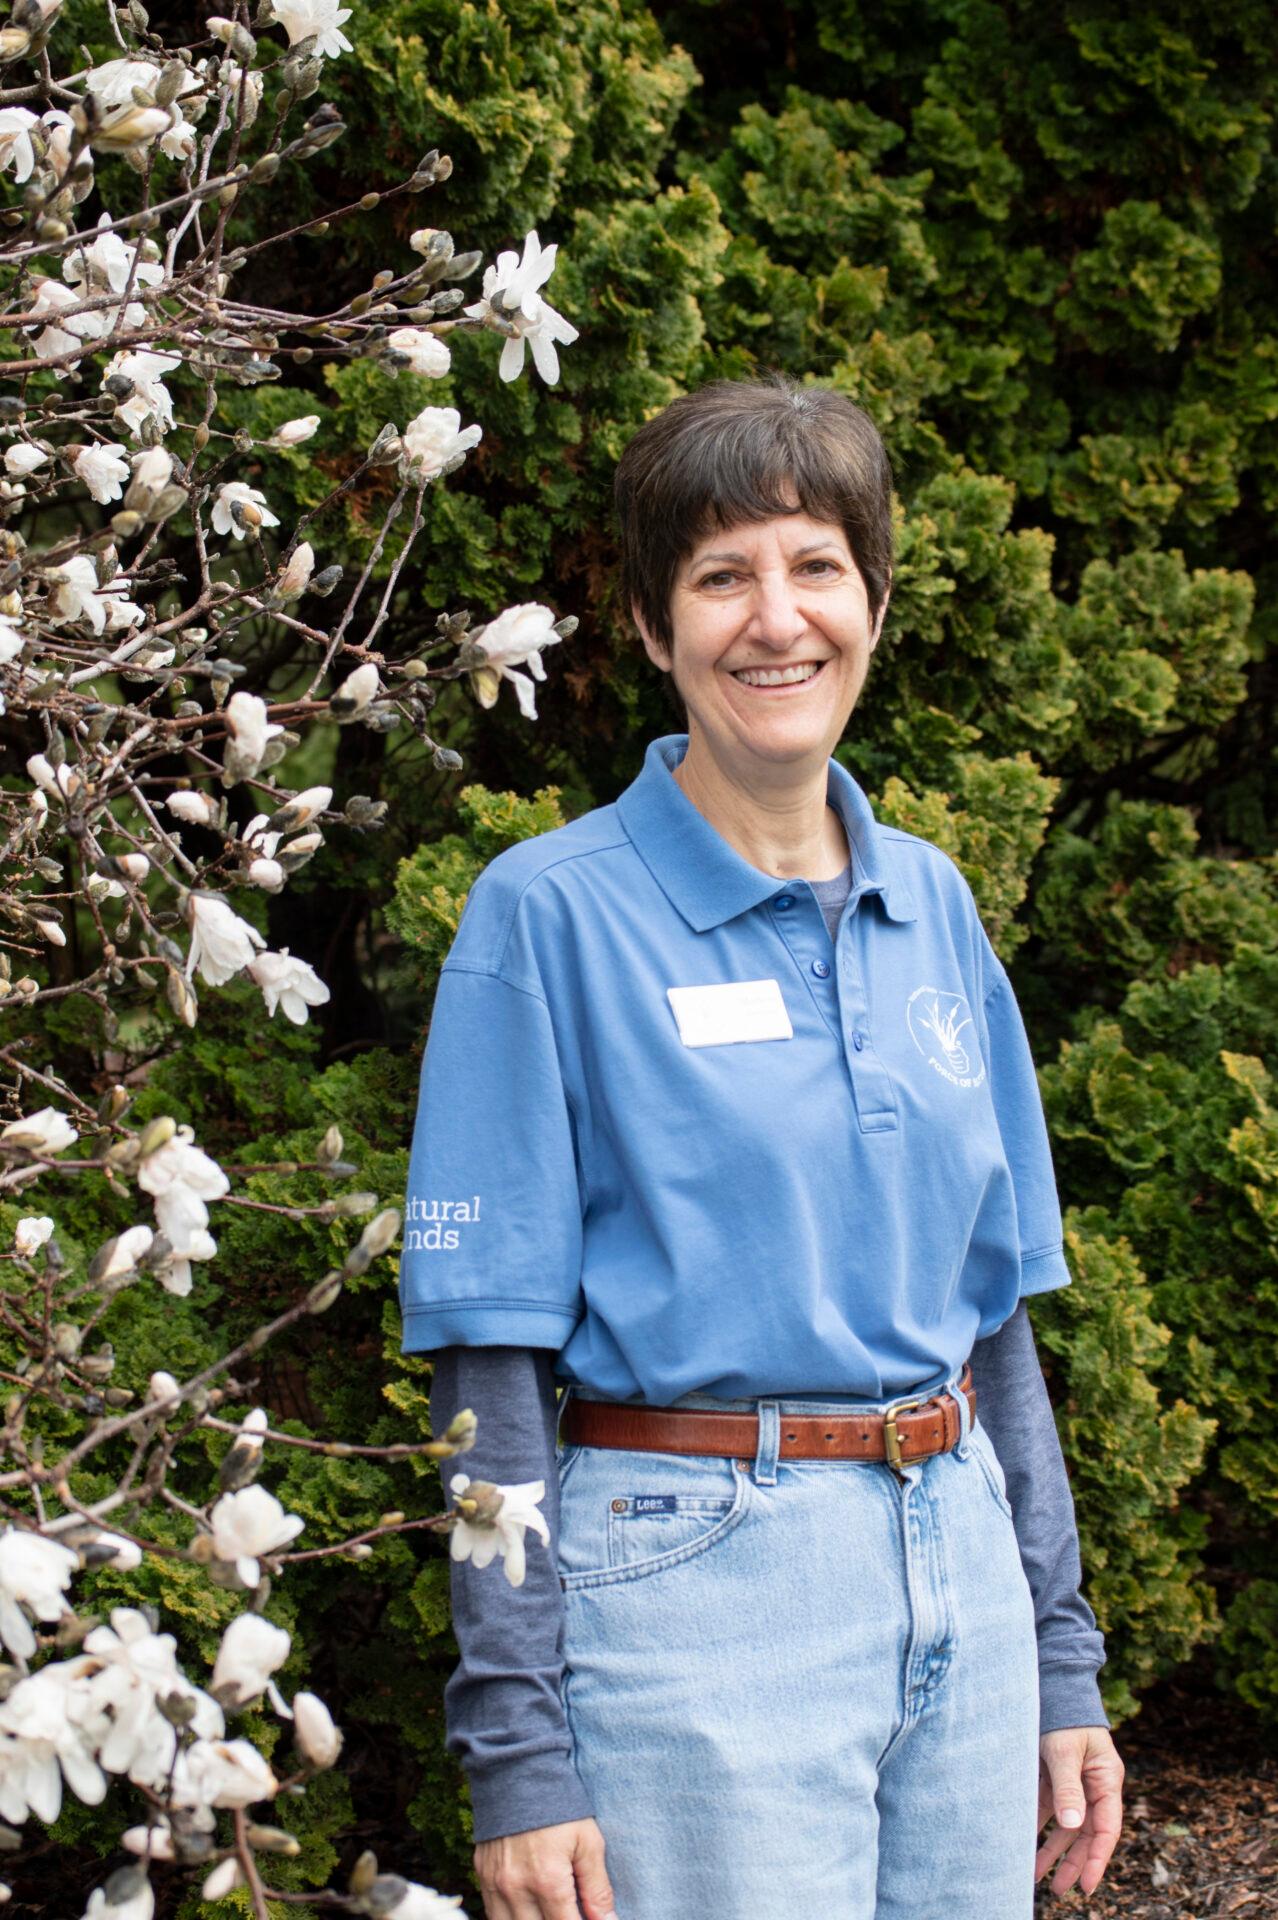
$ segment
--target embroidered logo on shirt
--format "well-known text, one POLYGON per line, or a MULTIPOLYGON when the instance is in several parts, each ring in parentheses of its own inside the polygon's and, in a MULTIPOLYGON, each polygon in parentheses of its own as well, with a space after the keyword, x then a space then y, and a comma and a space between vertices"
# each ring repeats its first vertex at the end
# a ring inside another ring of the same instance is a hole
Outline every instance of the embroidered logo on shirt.
POLYGON ((952 1084, 961 1088, 978 1088, 985 1080, 985 1067, 976 1050, 975 1032, 969 1005, 964 996, 925 985, 914 990, 907 1004, 907 1023, 915 1044, 934 1069, 952 1084))
POLYGON ((456 1250, 460 1244, 459 1224, 478 1222, 480 1215, 480 1198, 475 1194, 470 1200, 452 1201, 424 1201, 414 1195, 407 1200, 406 1222, 418 1222, 415 1226, 404 1226, 403 1251, 456 1250))

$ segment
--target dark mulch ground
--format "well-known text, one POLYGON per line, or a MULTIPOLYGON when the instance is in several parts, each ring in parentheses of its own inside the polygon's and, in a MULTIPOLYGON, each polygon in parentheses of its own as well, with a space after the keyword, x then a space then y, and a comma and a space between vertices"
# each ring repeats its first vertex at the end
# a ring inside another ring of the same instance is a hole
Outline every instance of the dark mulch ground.
POLYGON ((1095 1894, 1055 1896, 1040 1890, 1036 1911, 1041 1920, 1213 1920, 1236 1914, 1242 1920, 1278 1915, 1278 1741, 1263 1739, 1252 1716, 1201 1686, 1172 1684, 1150 1697, 1140 1715, 1115 1736, 1127 1769, 1125 1829, 1109 1871, 1095 1894))

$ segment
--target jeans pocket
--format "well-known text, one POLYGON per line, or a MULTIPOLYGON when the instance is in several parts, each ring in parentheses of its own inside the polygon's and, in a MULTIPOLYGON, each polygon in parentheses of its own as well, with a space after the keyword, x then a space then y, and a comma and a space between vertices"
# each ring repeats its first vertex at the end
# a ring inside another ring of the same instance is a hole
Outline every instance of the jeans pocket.
POLYGON ((1006 1481, 1003 1469, 986 1429, 977 1421, 972 1425, 970 1437, 971 1450, 978 1463, 996 1501, 1006 1516, 1012 1518, 1012 1509, 1007 1497, 1006 1481))
POLYGON ((731 1458, 638 1453, 629 1450, 581 1447, 561 1472, 559 1563, 563 1590, 602 1587, 657 1575, 709 1551, 732 1532, 745 1513, 751 1475, 731 1458))

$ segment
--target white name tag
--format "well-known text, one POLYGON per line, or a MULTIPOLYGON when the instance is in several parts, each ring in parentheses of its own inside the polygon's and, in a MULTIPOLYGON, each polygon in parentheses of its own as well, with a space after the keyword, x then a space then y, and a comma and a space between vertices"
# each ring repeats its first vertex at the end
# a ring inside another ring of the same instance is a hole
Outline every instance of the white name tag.
POLYGON ((676 1019, 682 1044, 690 1047, 793 1038, 793 1030, 776 978, 665 989, 676 1019))

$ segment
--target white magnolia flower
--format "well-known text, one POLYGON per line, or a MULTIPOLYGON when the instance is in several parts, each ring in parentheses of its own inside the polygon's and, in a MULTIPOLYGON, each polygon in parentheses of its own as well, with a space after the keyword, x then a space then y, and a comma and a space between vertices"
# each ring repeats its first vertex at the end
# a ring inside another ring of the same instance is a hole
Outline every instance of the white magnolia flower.
POLYGON ((248 966, 249 975, 262 990, 269 1016, 273 1017, 277 1007, 281 1007, 288 1019, 295 1024, 304 1024, 308 1016, 307 1008, 326 1004, 331 998, 330 990, 309 964, 291 956, 285 946, 278 952, 266 951, 255 957, 248 966))
POLYGON ((244 1807, 275 1796, 279 1782, 261 1754, 246 1740, 219 1740, 197 1739, 180 1755, 174 1772, 173 1804, 179 1807, 244 1807))
POLYGON ((20 1256, 30 1258, 48 1241, 54 1231, 55 1223, 50 1216, 27 1216, 19 1219, 15 1232, 15 1249, 20 1256))
MULTIPOLYGON (((506 1578, 513 1587, 523 1585, 526 1570, 524 1531, 530 1526, 549 1544, 549 1528, 536 1503, 545 1496, 545 1480, 496 1487, 502 1503, 492 1520, 458 1518, 451 1533, 450 1552, 453 1560, 471 1559, 476 1568, 486 1567, 497 1554, 504 1556, 506 1578)), ((452 1476, 450 1486, 454 1501, 472 1484, 470 1476, 463 1473, 452 1476)))
POLYGON ((253 848, 256 855, 267 858, 272 858, 282 834, 267 830, 270 816, 264 813, 258 813, 243 829, 240 837, 243 844, 253 848))
POLYGON ((286 448, 298 445, 312 438, 320 426, 320 415, 307 415, 286 421, 276 428, 265 444, 270 447, 286 448))
POLYGON ((6 470, 11 474, 17 476, 26 476, 47 463, 49 456, 47 451, 33 444, 26 442, 20 442, 12 445, 5 451, 4 462, 6 470))
POLYGON ((95 1564, 110 1565, 115 1571, 133 1571, 141 1564, 143 1555, 141 1546, 135 1541, 114 1533, 102 1532, 95 1536, 92 1543, 96 1555, 109 1548, 112 1552, 109 1560, 95 1560, 95 1564))
POLYGON ((404 1894, 391 1911, 391 1920, 450 1920, 450 1916, 455 1916, 461 1904, 462 1896, 444 1896, 420 1883, 408 1882, 404 1894))
POLYGON ((327 809, 331 803, 333 790, 325 785, 303 789, 286 802, 284 810, 288 812, 287 830, 291 832, 308 824, 314 817, 327 809))
POLYGON ((26 637, 14 619, 7 615, 0 614, 0 665, 10 664, 21 653, 26 637))
POLYGON ((525 344, 531 347, 536 370, 548 384, 556 384, 560 373, 556 343, 568 345, 578 338, 578 330, 542 298, 539 291, 554 269, 558 244, 542 248, 535 230, 528 231, 521 258, 512 251, 500 252, 496 263, 485 271, 481 300, 463 309, 468 316, 482 320, 494 315, 516 327, 516 336, 506 338, 499 363, 499 375, 505 382, 514 380, 523 369, 525 344))
POLYGON ((262 857, 251 862, 247 870, 247 877, 250 882, 268 892, 278 892, 283 888, 286 877, 284 870, 276 861, 270 858, 262 857))
POLYGON ((34 169, 35 157, 29 129, 37 124, 38 116, 23 107, 0 108, 0 173, 13 166, 15 183, 21 184, 28 180, 34 169))
POLYGON ((62 1806, 62 1777, 85 1804, 98 1805, 105 1796, 106 1780, 87 1739, 75 1720, 76 1709, 84 1705, 86 1669, 92 1663, 81 1655, 74 1660, 50 1662, 13 1686, 0 1708, 0 1817, 19 1826, 30 1813, 47 1822, 55 1821, 62 1806))
POLYGON ((151 1375, 148 1382, 147 1399, 161 1401, 177 1396, 180 1390, 176 1376, 165 1370, 156 1370, 151 1375))
POLYGON ((161 284, 167 278, 163 264, 136 259, 138 244, 123 240, 113 229, 111 216, 104 211, 97 221, 98 238, 89 245, 71 249, 63 263, 63 277, 69 284, 80 287, 82 294, 97 293, 109 290, 122 293, 131 280, 135 287, 161 284))
POLYGON ((123 457, 125 450, 123 443, 112 443, 87 445, 76 458, 73 464, 75 473, 83 482, 96 502, 104 504, 121 498, 124 484, 128 481, 130 473, 128 464, 123 457))
POLYGON ((156 494, 169 484, 173 469, 173 457, 161 446, 144 449, 131 457, 132 475, 131 485, 150 494, 156 494))
POLYGON ((120 1837, 121 1846, 134 1853, 155 1860, 173 1862, 176 1858, 170 1825, 166 1816, 162 1813, 157 1815, 155 1824, 135 1826, 125 1830, 120 1837))
POLYGON ((181 355, 141 350, 123 350, 114 355, 104 371, 103 382, 117 373, 133 382, 134 393, 116 407, 116 415, 126 426, 135 439, 139 438, 142 425, 148 414, 154 413, 162 432, 173 428, 174 422, 172 399, 163 383, 163 378, 181 366, 181 355))
POLYGON ((221 536, 232 535, 238 541, 243 539, 246 529, 237 522, 230 509, 237 503, 248 510, 248 521, 257 528, 277 526, 281 523, 267 506, 264 493, 241 482, 227 482, 219 487, 213 506, 211 518, 214 531, 221 536))
POLYGON ((210 1902, 220 1900, 246 1881, 238 1855, 231 1854, 218 1863, 206 1877, 202 1885, 202 1898, 210 1902))
POLYGON ((188 160, 194 152, 197 138, 196 127, 183 117, 178 109, 166 132, 161 135, 159 142, 160 149, 169 158, 179 161, 188 160))
MULTIPOLYGON (((110 108, 133 104, 133 88, 138 87, 153 93, 161 72, 159 64, 150 60, 121 58, 107 62, 91 71, 86 78, 86 86, 103 107, 110 108)), ((189 90, 185 84, 181 91, 189 90)))
POLYGON ((60 1620, 64 1607, 63 1594, 79 1564, 77 1555, 60 1543, 30 1531, 7 1527, 0 1536, 0 1639, 14 1656, 27 1660, 36 1652, 36 1639, 23 1607, 44 1623, 60 1620))
POLYGON ((262 1453, 265 1435, 269 1427, 269 1416, 265 1408, 255 1407, 245 1417, 238 1430, 232 1451, 245 1461, 258 1458, 262 1453))
MULTIPOLYGON (((215 1696, 224 1699, 236 1712, 266 1691, 276 1709, 292 1717, 271 1676, 288 1657, 291 1643, 289 1632, 270 1623, 261 1614, 243 1613, 230 1622, 222 1638, 210 1683, 215 1696)), ((241 1501, 248 1493, 259 1494, 282 1514, 282 1507, 260 1488, 250 1488, 239 1494, 225 1495, 213 1508, 214 1542, 218 1548, 218 1513, 230 1501, 241 1501)), ((242 1569, 246 1564, 255 1570, 250 1580, 241 1572, 247 1586, 258 1584, 257 1560, 240 1558, 236 1567, 242 1569)), ((219 1558, 233 1558, 219 1551, 219 1558)))
POLYGON ((413 327, 404 327, 393 330, 388 336, 387 345, 393 350, 409 357, 411 372, 438 379, 449 372, 451 360, 450 349, 442 339, 427 330, 413 327))
POLYGON ((104 1244, 99 1256, 103 1263, 97 1270, 95 1282, 99 1285, 135 1270, 138 1263, 150 1250, 154 1237, 152 1228, 144 1224, 139 1224, 125 1230, 104 1244))
POLYGON ((138 1185, 153 1195, 158 1226, 170 1243, 173 1255, 158 1272, 162 1287, 176 1295, 185 1296, 191 1289, 190 1261, 212 1259, 217 1245, 207 1231, 208 1219, 206 1200, 219 1198, 229 1190, 229 1180, 217 1163, 193 1145, 193 1129, 183 1123, 174 1136, 142 1162, 137 1174, 138 1185))
POLYGON ((150 870, 150 861, 148 856, 139 852, 132 852, 117 856, 117 863, 121 872, 136 885, 145 880, 150 870))
POLYGON ((89 1670, 86 1691, 72 1716, 106 1771, 125 1774, 141 1785, 161 1779, 175 1752, 174 1729, 158 1708, 158 1701, 175 1692, 194 1706, 193 1730, 206 1735, 224 1732, 224 1717, 218 1704, 192 1687, 178 1668, 174 1635, 154 1631, 145 1614, 134 1607, 116 1607, 111 1610, 110 1623, 94 1626, 82 1643, 89 1670))
POLYGON ((46 278, 35 280, 35 296, 27 312, 32 320, 47 316, 62 315, 60 322, 51 321, 34 337, 33 346, 37 357, 44 359, 60 358, 78 348, 82 341, 99 337, 104 330, 105 312, 67 313, 82 304, 81 295, 61 282, 46 278))
POLYGON ((119 1898, 111 1898, 104 1887, 95 1888, 91 1894, 82 1920, 153 1920, 155 1904, 153 1891, 149 1879, 144 1876, 137 1882, 132 1891, 119 1898))
POLYGON ((401 436, 403 449, 402 464, 419 478, 437 477, 449 463, 475 446, 482 437, 482 428, 476 424, 461 430, 458 409, 427 407, 410 421, 401 436))
MULTIPOLYGON (((275 1551, 287 1545, 304 1527, 304 1518, 286 1513, 279 1501, 263 1487, 252 1485, 236 1492, 224 1494, 214 1505, 210 1517, 215 1552, 220 1559, 233 1562, 246 1586, 255 1587, 260 1579, 259 1555, 275 1551)), ((271 1665, 278 1665, 288 1652, 286 1635, 284 1651, 271 1665)), ((261 1616, 251 1615, 240 1618, 257 1621, 261 1616)))
POLYGON ((70 164, 72 141, 74 126, 70 115, 61 109, 48 109, 41 117, 41 125, 47 130, 48 146, 48 160, 59 183, 63 180, 70 164))
POLYGON ((351 8, 338 8, 335 0, 274 0, 273 10, 275 19, 285 28, 291 46, 313 35, 318 36, 316 52, 334 59, 345 51, 353 51, 353 45, 340 30, 341 23, 351 16, 351 8))
POLYGON ((554 630, 555 616, 550 609, 538 603, 524 603, 504 610, 477 638, 487 658, 485 664, 471 671, 469 678, 480 704, 487 709, 495 704, 502 678, 512 682, 525 719, 537 719, 533 681, 547 678, 541 656, 541 649, 559 643, 560 637, 554 630), (525 663, 534 679, 516 670, 525 663))
POLYGON ((209 795, 191 790, 180 790, 168 796, 164 803, 175 816, 186 823, 203 826, 211 826, 216 818, 217 807, 209 795))
POLYGON ((292 1703, 295 1742, 304 1759, 313 1767, 325 1769, 335 1765, 344 1739, 324 1702, 311 1691, 295 1693, 292 1703))
MULTIPOLYGON (((130 583, 126 576, 117 574, 101 592, 100 597, 104 612, 106 632, 128 628, 144 623, 147 617, 145 608, 129 599, 127 591, 130 583)), ((138 663, 152 666, 164 664, 165 649, 158 648, 136 655, 138 663)), ((173 657, 172 650, 167 650, 169 659, 173 657)))
POLYGON ((73 767, 64 763, 55 769, 45 755, 38 753, 29 757, 26 763, 26 770, 38 788, 66 799, 72 798, 82 784, 80 776, 73 767))
POLYGON ((70 1125, 64 1114, 50 1107, 46 1107, 9 1123, 0 1132, 0 1143, 27 1147, 47 1155, 58 1153, 72 1144, 79 1137, 78 1130, 70 1125))
POLYGON ((68 624, 80 619, 86 619, 94 632, 100 635, 106 628, 106 611, 105 596, 100 593, 97 572, 92 558, 85 553, 71 557, 49 575, 50 582, 55 583, 50 599, 49 617, 55 624, 68 624))
POLYGON ((241 691, 232 695, 225 708, 230 737, 227 745, 226 758, 228 769, 239 779, 256 772, 265 753, 268 741, 285 730, 281 724, 268 721, 266 703, 257 695, 241 691))
POLYGON ((189 896, 188 919, 191 930, 191 941, 185 976, 190 980, 197 968, 207 985, 222 985, 254 958, 254 950, 265 948, 266 942, 257 930, 235 913, 225 898, 219 895, 193 893, 189 896))

